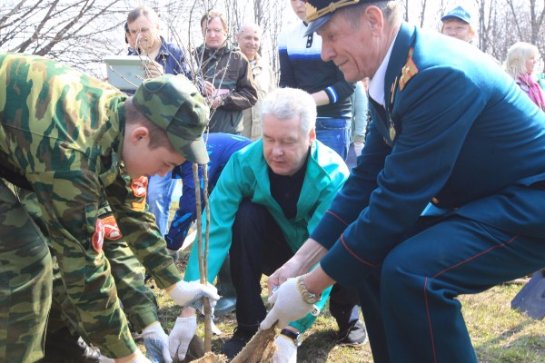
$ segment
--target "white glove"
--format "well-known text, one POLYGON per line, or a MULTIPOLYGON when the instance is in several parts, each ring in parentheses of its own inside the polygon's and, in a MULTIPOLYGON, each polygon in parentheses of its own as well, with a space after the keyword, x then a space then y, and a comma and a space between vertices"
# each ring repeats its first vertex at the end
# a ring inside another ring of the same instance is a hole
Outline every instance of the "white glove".
POLYGON ((274 304, 272 308, 260 325, 261 330, 268 329, 278 321, 277 328, 282 329, 287 326, 289 322, 299 319, 303 317, 310 312, 314 310, 314 305, 305 302, 297 286, 297 281, 298 277, 290 278, 283 283, 268 299, 269 304, 274 304))
POLYGON ((297 363, 297 347, 292 339, 291 339, 281 334, 275 338, 276 349, 273 358, 273 363, 297 363))
POLYGON ((169 349, 171 357, 178 357, 178 360, 182 361, 185 357, 190 343, 192 339, 195 334, 197 328, 197 324, 196 315, 185 317, 178 317, 173 328, 170 333, 168 338, 169 342, 169 349))
POLYGON ((115 363, 115 360, 106 356, 102 355, 100 355, 99 359, 99 363, 115 363))
POLYGON ((169 338, 163 329, 159 322, 154 322, 145 328, 142 332, 143 339, 144 345, 146 349, 146 357, 149 358, 152 363, 172 363, 172 359, 169 350, 169 338))
POLYGON ((172 299, 178 306, 190 306, 199 300, 203 297, 208 297, 210 300, 211 307, 214 307, 217 301, 221 297, 217 294, 217 290, 212 284, 203 285, 198 281, 193 281, 189 282, 183 281, 178 281, 175 285, 169 292, 172 299))
POLYGON ((117 362, 121 361, 125 363, 151 363, 143 354, 140 350, 137 349, 132 355, 131 353, 132 358, 130 359, 124 358, 114 360, 117 362))

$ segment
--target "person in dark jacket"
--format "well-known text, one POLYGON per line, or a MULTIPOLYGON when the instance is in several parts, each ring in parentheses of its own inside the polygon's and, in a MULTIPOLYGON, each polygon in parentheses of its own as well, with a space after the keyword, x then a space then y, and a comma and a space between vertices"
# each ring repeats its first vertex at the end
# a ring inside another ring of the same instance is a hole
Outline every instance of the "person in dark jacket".
POLYGON ((346 81, 342 73, 334 63, 330 61, 326 62, 321 59, 320 54, 322 39, 318 34, 313 33, 305 34, 307 30, 307 24, 304 20, 305 14, 305 6, 303 0, 292 0, 290 3, 294 12, 301 20, 280 35, 278 49, 279 53, 280 71, 279 86, 303 89, 312 95, 316 103, 318 112, 316 123, 317 138, 322 142, 337 152, 343 159, 347 158, 350 142, 350 130, 352 115, 352 95, 354 91, 355 85, 346 81))
POLYGON ((208 98, 211 109, 211 118, 209 126, 210 132, 223 132, 235 134, 241 134, 243 127, 242 119, 243 115, 242 111, 253 106, 257 101, 257 92, 247 58, 240 52, 233 49, 227 44, 228 25, 224 15, 220 11, 211 10, 201 18, 201 26, 205 43, 196 49, 195 56, 200 75, 204 80, 204 92, 208 98))

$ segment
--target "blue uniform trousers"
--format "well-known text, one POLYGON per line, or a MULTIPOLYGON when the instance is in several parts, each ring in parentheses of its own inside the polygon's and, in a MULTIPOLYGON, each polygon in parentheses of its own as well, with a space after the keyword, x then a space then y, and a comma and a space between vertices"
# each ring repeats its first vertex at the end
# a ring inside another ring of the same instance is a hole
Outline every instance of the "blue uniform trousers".
POLYGON ((437 218, 422 217, 415 231, 402 242, 390 251, 384 260, 380 272, 368 275, 358 286, 362 307, 375 362, 393 362, 414 363, 436 362, 469 363, 477 360, 461 311, 461 305, 456 296, 462 294, 478 293, 498 284, 536 271, 545 265, 545 240, 515 234, 454 214, 437 218))
POLYGON ((350 142, 350 121, 344 118, 340 118, 318 117, 316 120, 316 131, 317 139, 335 151, 345 160, 347 159, 350 142))
POLYGON ((163 237, 168 231, 168 221, 170 209, 171 199, 176 183, 176 179, 172 179, 172 173, 170 172, 165 175, 166 176, 154 175, 150 177, 148 183, 147 200, 150 212, 155 216, 157 225, 163 237))

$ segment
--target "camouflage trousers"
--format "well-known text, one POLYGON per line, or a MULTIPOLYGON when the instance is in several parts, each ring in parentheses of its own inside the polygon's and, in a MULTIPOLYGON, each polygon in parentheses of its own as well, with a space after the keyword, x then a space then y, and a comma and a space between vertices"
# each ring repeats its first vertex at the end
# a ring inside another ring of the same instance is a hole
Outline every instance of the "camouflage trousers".
POLYGON ((0 180, 0 362, 14 362, 23 363, 39 361, 43 356, 45 333, 52 296, 52 261, 46 241, 40 230, 28 214, 25 208, 21 205, 13 191, 0 180))
MULTIPOLYGON (((110 265, 111 272, 114 278, 119 298, 123 306, 124 311, 134 331, 140 331, 147 326, 158 320, 156 299, 154 293, 144 284, 145 270, 125 241, 119 241, 105 241, 103 249, 110 265)), ((63 284, 56 267, 53 282, 53 304, 51 310, 50 324, 48 331, 53 332, 65 326, 69 328, 73 334, 82 336, 86 342, 91 343, 80 323, 75 308, 69 301, 63 284)))

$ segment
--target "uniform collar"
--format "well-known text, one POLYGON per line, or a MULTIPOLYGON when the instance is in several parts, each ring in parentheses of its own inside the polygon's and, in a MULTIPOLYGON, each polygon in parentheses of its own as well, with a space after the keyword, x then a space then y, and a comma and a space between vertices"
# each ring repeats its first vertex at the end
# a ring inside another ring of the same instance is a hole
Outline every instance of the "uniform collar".
POLYGON ((391 86, 396 82, 396 79, 400 73, 403 66, 407 60, 407 56, 412 43, 414 42, 415 28, 406 23, 402 23, 399 30, 378 70, 370 81, 369 86, 369 96, 387 109, 389 109, 386 104, 387 99, 391 103, 392 94, 394 91, 391 86))
POLYGON ((391 44, 382 62, 377 70, 373 76, 370 80, 369 85, 369 94, 371 98, 384 107, 385 107, 385 96, 384 92, 385 86, 385 79, 386 73, 390 60, 395 39, 394 39, 391 44))
POLYGON ((129 101, 127 99, 124 100, 117 105, 118 123, 119 130, 118 135, 118 139, 113 141, 112 145, 119 156, 121 153, 123 144, 126 125, 125 112, 125 102, 129 101))

